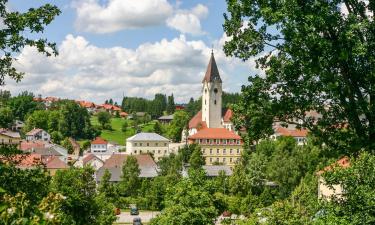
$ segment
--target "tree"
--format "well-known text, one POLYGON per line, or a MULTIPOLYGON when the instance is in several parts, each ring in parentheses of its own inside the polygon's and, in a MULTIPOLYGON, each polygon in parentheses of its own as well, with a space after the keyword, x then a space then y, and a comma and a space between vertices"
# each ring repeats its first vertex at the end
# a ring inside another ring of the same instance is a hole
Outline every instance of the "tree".
POLYGON ((25 125, 23 129, 26 133, 27 132, 35 128, 41 128, 39 129, 49 130, 48 127, 48 125, 49 111, 43 110, 37 110, 28 116, 25 122, 25 125))
POLYGON ((126 132, 128 127, 129 126, 127 121, 124 121, 121 128, 122 132, 126 132))
POLYGON ((25 91, 18 95, 18 96, 10 98, 7 102, 7 104, 13 112, 13 116, 17 119, 22 121, 26 121, 25 120, 29 114, 33 113, 35 110, 39 110, 43 109, 42 105, 41 104, 34 101, 34 97, 33 93, 25 91))
POLYGON ((166 207, 161 214, 154 219, 152 219, 150 224, 154 225, 159 224, 167 224, 176 225, 189 224, 194 225, 209 224, 213 224, 213 220, 216 216, 217 212, 213 204, 213 200, 211 195, 207 192, 200 186, 196 186, 188 179, 183 179, 174 188, 170 188, 167 192, 166 201, 166 207))
POLYGON ((204 164, 205 166, 205 161, 202 154, 201 149, 198 145, 196 145, 189 160, 190 168, 193 169, 201 169, 204 164))
POLYGON ((103 129, 107 126, 106 125, 110 124, 111 115, 107 112, 106 112, 102 111, 104 112, 99 112, 97 115, 98 121, 101 125, 103 129))
POLYGON ((4 85, 4 81, 6 76, 15 80, 20 81, 24 74, 17 72, 13 65, 16 55, 26 46, 34 46, 40 52, 48 56, 57 54, 56 44, 48 42, 46 39, 35 37, 36 34, 43 33, 45 26, 51 23, 56 16, 60 14, 60 10, 55 6, 48 4, 46 4, 38 8, 32 8, 22 13, 8 10, 7 0, 5 0, 0 2, 0 16, 3 22, 3 27, 0 42, 2 43, 1 48, 3 52, 3 56, 0 60, 0 85, 4 85), (25 30, 35 35, 31 38, 25 34, 25 30))
POLYGON ((168 136, 175 142, 180 142, 181 140, 183 130, 187 128, 188 123, 189 119, 189 115, 184 111, 182 110, 180 110, 175 112, 173 119, 170 126, 168 136))
POLYGON ((162 129, 160 124, 157 120, 157 122, 155 122, 153 129, 155 133, 159 134, 160 136, 162 133, 162 129))
POLYGON ((375 63, 374 42, 375 34, 372 30, 375 23, 373 16, 375 5, 370 1, 353 1, 339 0, 331 1, 321 0, 313 2, 303 1, 262 2, 251 0, 228 1, 228 14, 224 14, 225 20, 224 29, 230 40, 225 43, 224 50, 228 56, 235 56, 245 60, 258 55, 262 56, 257 61, 257 67, 265 70, 265 76, 258 75, 250 79, 250 85, 243 89, 244 95, 253 96, 243 99, 242 105, 250 115, 261 115, 263 110, 266 122, 271 115, 267 108, 272 107, 274 116, 284 122, 293 123, 298 120, 302 121, 302 126, 308 128, 323 143, 343 152, 350 150, 355 152, 361 149, 374 150, 375 140, 375 110, 374 67, 375 63), (260 107, 255 108, 255 99, 257 92, 264 96, 261 101, 270 101, 270 103, 262 103, 260 107), (322 117, 314 117, 305 112, 317 111, 322 117))
POLYGON ((140 171, 139 166, 137 160, 134 156, 127 156, 127 157, 123 164, 122 169, 121 182, 120 180, 119 187, 120 195, 125 196, 136 196, 140 187, 140 178, 139 180, 140 171))
POLYGON ((67 170, 63 170, 57 171, 56 175, 53 178, 51 186, 52 191, 62 194, 65 198, 62 209, 62 212, 73 220, 75 224, 99 224, 99 217, 102 222, 104 216, 113 222, 105 224, 112 224, 116 219, 113 215, 113 207, 109 211, 103 202, 102 204, 96 192, 96 184, 94 178, 94 172, 92 168, 88 167, 83 168, 74 168, 67 170))
POLYGON ((326 212, 318 219, 319 223, 316 224, 371 224, 374 220, 374 209, 372 201, 375 196, 375 191, 374 189, 375 181, 374 177, 375 173, 375 156, 368 153, 361 153, 357 159, 351 158, 350 161, 350 168, 344 168, 336 167, 331 171, 327 171, 323 176, 328 186, 340 184, 344 191, 341 197, 335 197, 330 200, 332 201, 323 201, 322 209, 326 212))
POLYGON ((169 115, 174 113, 175 111, 175 105, 174 98, 173 94, 170 96, 168 96, 167 109, 166 107, 167 112, 169 115))
POLYGON ((61 143, 62 146, 68 150, 68 154, 72 154, 74 150, 73 147, 73 146, 68 137, 66 137, 61 143))
POLYGON ((10 108, 8 107, 0 107, 0 127, 3 128, 7 128, 11 126, 14 120, 14 117, 12 112, 10 108))
POLYGON ((111 176, 111 174, 108 169, 105 169, 103 176, 99 184, 99 185, 98 189, 99 193, 103 194, 108 201, 109 199, 109 202, 113 202, 115 200, 116 194, 113 184, 110 182, 111 176))

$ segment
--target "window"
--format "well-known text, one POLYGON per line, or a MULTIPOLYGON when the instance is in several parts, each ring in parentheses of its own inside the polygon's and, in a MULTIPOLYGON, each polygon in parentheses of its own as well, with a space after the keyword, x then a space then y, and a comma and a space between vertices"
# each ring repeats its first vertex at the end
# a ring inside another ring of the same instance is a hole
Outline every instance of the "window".
POLYGON ((225 139, 223 139, 223 144, 227 144, 227 140, 225 139))
POLYGON ((226 149, 223 149, 223 154, 226 154, 226 149))
POLYGON ((217 102, 215 99, 214 102, 215 106, 217 102))
POLYGON ((142 146, 142 143, 140 143, 140 146, 142 146))
POLYGON ((212 162, 212 158, 210 158, 210 162, 212 162))
POLYGON ((218 150, 217 148, 217 154, 221 153, 220 152, 219 148, 218 150))
POLYGON ((240 154, 240 149, 237 149, 237 154, 240 154))
POLYGON ((137 150, 134 150, 134 154, 137 154, 137 150))
POLYGON ((209 144, 213 144, 213 140, 211 139, 209 139, 209 144))
POLYGON ((134 143, 134 146, 137 146, 137 143, 134 143))
POLYGON ((212 154, 212 149, 210 149, 210 154, 212 154))
POLYGON ((155 146, 158 146, 158 143, 155 143, 155 146))
POLYGON ((167 154, 167 150, 164 150, 164 154, 167 154))
POLYGON ((223 162, 226 162, 226 158, 223 158, 223 162))
POLYGON ((240 140, 237 140, 237 144, 240 145, 240 140))
POLYGON ((142 154, 142 150, 140 150, 140 154, 142 154))
POLYGON ((220 142, 220 140, 218 139, 216 139, 216 144, 219 144, 220 142))
POLYGON ((167 143, 164 143, 164 146, 167 146, 167 143))
POLYGON ((230 163, 232 163, 232 158, 230 158, 230 163))
POLYGON ((158 154, 162 153, 161 152, 161 150, 158 150, 158 154))
POLYGON ((147 143, 147 146, 149 146, 149 143, 147 143))
POLYGON ((232 140, 231 138, 230 143, 233 144, 234 142, 233 138, 232 140))
POLYGON ((216 158, 216 162, 219 162, 219 158, 216 158))
POLYGON ((233 154, 233 150, 231 148, 230 150, 230 154, 233 154))

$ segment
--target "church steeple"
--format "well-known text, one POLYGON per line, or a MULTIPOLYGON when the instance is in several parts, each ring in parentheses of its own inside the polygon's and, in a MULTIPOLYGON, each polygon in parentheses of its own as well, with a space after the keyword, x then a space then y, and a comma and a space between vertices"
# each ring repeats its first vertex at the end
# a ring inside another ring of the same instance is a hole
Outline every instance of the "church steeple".
POLYGON ((204 79, 203 78, 202 83, 206 82, 204 81, 209 82, 217 81, 221 83, 222 83, 222 81, 219 74, 219 69, 218 71, 217 65, 215 60, 213 50, 211 53, 211 57, 209 63, 207 67, 206 73, 204 79))
POLYGON ((211 56, 204 79, 202 81, 203 85, 202 92, 202 121, 206 122, 207 128, 217 128, 222 127, 221 122, 222 114, 222 81, 220 77, 219 72, 214 56, 213 52, 211 52, 211 56))

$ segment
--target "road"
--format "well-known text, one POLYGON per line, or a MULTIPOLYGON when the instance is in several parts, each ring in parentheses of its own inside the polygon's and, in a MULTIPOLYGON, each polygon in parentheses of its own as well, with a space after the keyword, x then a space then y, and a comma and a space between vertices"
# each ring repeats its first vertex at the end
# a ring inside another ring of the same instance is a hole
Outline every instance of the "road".
POLYGON ((140 210, 139 215, 130 215, 130 212, 121 212, 121 214, 117 216, 118 218, 116 222, 119 223, 131 223, 133 222, 133 218, 140 217, 143 223, 147 223, 150 222, 151 219, 157 216, 160 212, 156 211, 141 211, 140 210))

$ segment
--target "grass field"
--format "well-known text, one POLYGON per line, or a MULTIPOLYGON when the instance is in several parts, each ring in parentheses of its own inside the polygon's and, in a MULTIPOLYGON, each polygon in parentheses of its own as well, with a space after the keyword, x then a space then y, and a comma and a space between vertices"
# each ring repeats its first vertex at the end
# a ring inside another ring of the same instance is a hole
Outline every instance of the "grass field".
MULTIPOLYGON (((123 123, 128 120, 121 118, 112 118, 111 121, 112 130, 102 130, 101 136, 102 138, 107 140, 108 141, 114 141, 121 145, 125 145, 125 140, 129 137, 135 134, 135 129, 129 126, 126 131, 125 133, 121 130, 123 123)), ((139 125, 142 131, 145 132, 152 132, 155 121, 151 121, 150 123, 144 124, 139 125)), ((99 127, 99 123, 96 116, 91 116, 91 121, 92 125, 98 125, 99 127)))

